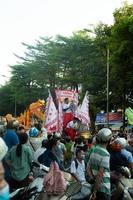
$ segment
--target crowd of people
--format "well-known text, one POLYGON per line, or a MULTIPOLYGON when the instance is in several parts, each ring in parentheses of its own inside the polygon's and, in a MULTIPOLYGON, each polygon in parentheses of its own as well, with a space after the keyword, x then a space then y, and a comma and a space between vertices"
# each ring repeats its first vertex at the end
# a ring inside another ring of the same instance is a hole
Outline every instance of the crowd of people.
POLYGON ((133 135, 128 136, 129 135, 121 134, 113 135, 111 130, 107 128, 102 128, 97 134, 93 135, 88 139, 83 138, 77 135, 74 140, 70 136, 66 135, 62 135, 62 133, 57 133, 47 134, 45 129, 39 124, 36 124, 29 129, 29 131, 25 130, 23 126, 20 126, 14 121, 7 123, 7 129, 2 139, 1 137, 0 140, 0 199, 3 200, 9 199, 9 186, 10 190, 15 189, 29 185, 33 178, 31 173, 31 169, 32 161, 38 162, 48 167, 50 167, 53 161, 57 163, 60 170, 64 171, 68 171, 72 174, 76 181, 83 182, 88 182, 93 184, 92 197, 94 199, 110 200, 111 196, 111 184, 117 184, 120 174, 120 170, 123 166, 128 168, 131 173, 131 177, 133 177, 133 135), (30 141, 30 138, 36 138, 43 135, 45 131, 44 137, 37 149, 34 149, 30 141))

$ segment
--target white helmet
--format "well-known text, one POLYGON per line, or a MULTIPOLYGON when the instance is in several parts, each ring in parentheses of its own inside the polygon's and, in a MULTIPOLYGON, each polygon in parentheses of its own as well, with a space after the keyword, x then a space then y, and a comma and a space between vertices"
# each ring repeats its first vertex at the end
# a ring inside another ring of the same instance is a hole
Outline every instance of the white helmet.
POLYGON ((115 139, 115 143, 119 144, 121 147, 121 148, 125 148, 127 144, 127 140, 124 138, 120 137, 120 138, 115 139))
POLYGON ((8 148, 3 139, 0 137, 0 161, 4 158, 8 150, 8 148))
POLYGON ((101 142, 104 143, 105 141, 105 143, 109 141, 111 139, 112 135, 112 133, 110 129, 106 128, 102 128, 101 131, 100 129, 96 137, 96 139, 99 141, 97 142, 101 142))
POLYGON ((56 132, 55 135, 56 138, 61 138, 61 133, 60 132, 56 132))

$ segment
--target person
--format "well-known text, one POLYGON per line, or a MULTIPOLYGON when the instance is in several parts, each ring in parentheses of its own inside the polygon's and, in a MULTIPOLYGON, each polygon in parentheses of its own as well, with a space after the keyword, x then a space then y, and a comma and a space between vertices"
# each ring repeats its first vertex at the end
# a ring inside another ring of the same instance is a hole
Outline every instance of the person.
POLYGON ((6 154, 7 154, 8 148, 3 139, 0 137, 0 200, 9 200, 9 186, 4 177, 5 170, 4 169, 2 161, 6 154))
POLYGON ((20 134, 19 137, 19 141, 20 143, 18 145, 11 148, 6 157, 6 161, 10 167, 11 173, 11 179, 10 184, 11 188, 15 189, 27 186, 29 182, 29 172, 30 174, 32 160, 33 158, 31 149, 26 144, 28 139, 28 135, 26 133, 24 134, 20 134))
POLYGON ((75 178, 76 180, 82 182, 86 182, 85 175, 85 165, 84 161, 85 155, 83 150, 79 148, 80 149, 77 149, 76 153, 76 157, 71 163, 71 165, 70 170, 72 174, 75 178))
POLYGON ((14 121, 9 121, 11 122, 8 122, 7 126, 7 130, 3 138, 5 142, 8 147, 9 150, 14 146, 18 144, 19 143, 19 139, 16 133, 16 126, 14 121))
POLYGON ((66 98, 65 97, 64 102, 62 105, 63 112, 64 114, 63 119, 64 117, 63 122, 63 128, 65 129, 69 121, 70 122, 72 119, 73 121, 73 117, 74 118, 71 110, 70 103, 68 98, 66 98))
POLYGON ((17 131, 17 135, 21 134, 22 132, 24 134, 25 133, 25 129, 24 126, 19 126, 17 131))
POLYGON ((34 154, 34 161, 38 161, 38 157, 46 151, 48 139, 47 141, 46 139, 42 141, 42 146, 37 149, 34 154))
POLYGON ((72 140, 73 142, 76 136, 76 131, 78 128, 78 124, 80 120, 77 118, 75 118, 69 122, 68 123, 65 129, 65 131, 66 135, 70 137, 72 140))
POLYGON ((47 144, 47 148, 45 152, 38 157, 38 162, 46 166, 46 167, 50 167, 50 165, 52 161, 56 161, 60 168, 60 162, 58 158, 55 153, 55 150, 57 146, 57 139, 53 138, 49 140, 47 144))
MULTIPOLYGON (((61 195, 65 192, 67 184, 65 179, 64 176, 63 172, 60 170, 58 164, 54 161, 53 160, 50 166, 49 172, 47 174, 44 178, 44 187, 46 191, 47 195, 61 195)), ((41 198, 44 199, 46 198, 41 198)), ((48 197, 47 199, 49 199, 48 197)))
POLYGON ((107 147, 110 142, 112 135, 112 134, 111 130, 107 128, 102 128, 98 133, 96 137, 98 144, 95 148, 91 154, 90 158, 88 163, 87 170, 89 176, 93 181, 94 183, 92 195, 92 198, 98 200, 109 200, 110 198, 111 193, 110 178, 110 155, 108 151, 107 152, 107 147))
POLYGON ((44 139, 47 140, 48 138, 48 136, 46 128, 42 127, 41 131, 44 139))
POLYGON ((88 141, 91 142, 92 140, 91 146, 89 142, 89 145, 88 152, 86 153, 85 160, 86 165, 87 164, 89 160, 91 155, 98 144, 98 141, 96 141, 95 135, 91 140, 88 141))
POLYGON ((127 147, 126 145, 126 150, 132 153, 132 157, 133 155, 133 137, 131 138, 129 138, 128 143, 127 147))
POLYGON ((39 133, 39 130, 34 126, 30 128, 29 132, 29 136, 34 138, 38 137, 39 133))
MULTIPOLYGON (((18 145, 19 144, 19 140, 18 136, 16 132, 17 131, 18 123, 15 122, 17 121, 9 121, 7 125, 7 130, 3 138, 5 142, 8 147, 8 151, 9 150, 14 146, 18 145)), ((5 171, 5 178, 7 182, 9 182, 11 178, 11 176, 10 169, 8 165, 5 161, 4 159, 3 162, 3 163, 5 171)))
POLYGON ((127 144, 127 140, 124 138, 119 137, 121 138, 116 138, 114 142, 117 146, 117 151, 115 152, 111 152, 111 161, 110 159, 111 166, 111 170, 115 170, 118 169, 123 166, 128 167, 131 171, 132 176, 133 174, 133 157, 131 153, 132 152, 127 151, 126 148, 127 144))
POLYGON ((76 137, 78 138, 75 138, 75 142, 73 144, 71 148, 71 152, 73 153, 73 158, 75 158, 76 154, 76 150, 79 148, 84 146, 83 141, 84 140, 80 137, 76 137))
POLYGON ((65 163, 67 166, 71 166, 70 165, 72 158, 72 154, 71 149, 73 144, 71 138, 70 137, 66 137, 65 141, 66 141, 65 147, 66 149, 64 157, 65 163))
POLYGON ((55 136, 55 137, 57 140, 57 145, 54 151, 56 152, 54 152, 56 156, 59 160, 60 164, 60 167, 61 165, 63 170, 64 168, 64 157, 66 150, 65 144, 61 142, 61 134, 60 133, 56 133, 55 136))
POLYGON ((40 146, 41 148, 41 146, 43 139, 42 132, 41 131, 42 127, 40 123, 38 124, 36 124, 31 127, 29 131, 29 137, 30 135, 29 141, 31 145, 35 152, 40 146))

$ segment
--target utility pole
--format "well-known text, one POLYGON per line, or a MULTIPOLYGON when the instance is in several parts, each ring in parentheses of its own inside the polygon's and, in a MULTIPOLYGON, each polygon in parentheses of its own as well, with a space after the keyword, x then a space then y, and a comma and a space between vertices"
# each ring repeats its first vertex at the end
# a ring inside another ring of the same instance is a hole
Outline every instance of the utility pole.
POLYGON ((110 57, 109 53, 110 55, 109 48, 107 48, 107 106, 106 104, 107 108, 106 107, 107 115, 107 126, 109 129, 109 55, 110 57))
POLYGON ((14 116, 16 117, 17 116, 16 112, 17 112, 16 100, 16 96, 15 95, 14 102, 14 116))

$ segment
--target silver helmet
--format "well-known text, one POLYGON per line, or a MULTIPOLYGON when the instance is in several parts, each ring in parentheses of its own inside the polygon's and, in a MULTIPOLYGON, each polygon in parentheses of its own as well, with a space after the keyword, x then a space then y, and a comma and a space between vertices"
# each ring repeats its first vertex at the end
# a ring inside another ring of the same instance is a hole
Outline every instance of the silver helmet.
POLYGON ((111 139, 112 135, 112 133, 110 129, 106 128, 102 128, 101 131, 100 129, 96 137, 96 138, 98 142, 106 143, 107 142, 111 139))

